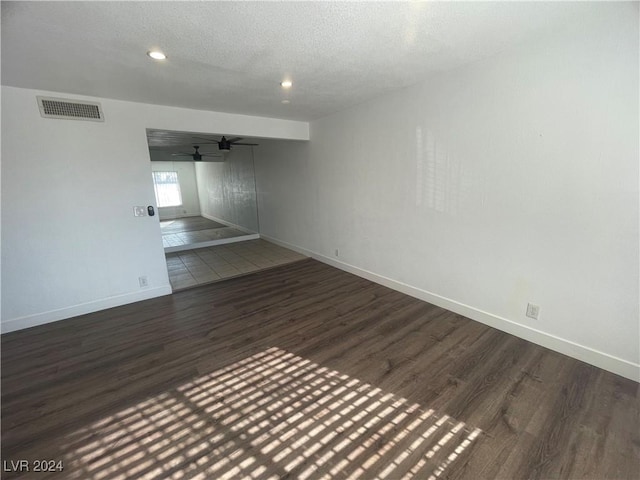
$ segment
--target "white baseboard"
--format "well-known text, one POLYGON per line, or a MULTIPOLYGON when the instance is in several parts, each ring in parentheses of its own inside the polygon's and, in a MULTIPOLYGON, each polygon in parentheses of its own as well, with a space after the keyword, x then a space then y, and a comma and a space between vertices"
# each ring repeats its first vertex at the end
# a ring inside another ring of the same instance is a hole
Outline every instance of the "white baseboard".
POLYGON ((2 321, 1 326, 1 333, 6 333, 49 323, 103 310, 114 307, 171 294, 172 290, 170 285, 142 290, 138 292, 124 294, 63 308, 2 321))
POLYGON ((159 213, 158 216, 159 220, 162 221, 174 220, 184 218, 197 217, 202 215, 199 213, 192 213, 176 215, 163 215, 159 213))
POLYGON ((297 246, 263 234, 261 238, 315 259, 319 261, 395 290, 446 309, 497 329, 571 357, 640 383, 640 365, 545 332, 530 327, 436 294, 357 267, 318 253, 297 246))
POLYGON ((199 215, 210 220, 214 221, 241 231, 248 234, 254 234, 257 232, 247 229, 247 228, 227 221, 207 214, 202 213, 199 215))
POLYGON ((171 253, 213 246, 226 244, 259 239, 261 235, 257 234, 248 234, 238 237, 233 237, 222 239, 214 240, 183 245, 171 247, 165 247, 164 249, 165 253, 171 253))

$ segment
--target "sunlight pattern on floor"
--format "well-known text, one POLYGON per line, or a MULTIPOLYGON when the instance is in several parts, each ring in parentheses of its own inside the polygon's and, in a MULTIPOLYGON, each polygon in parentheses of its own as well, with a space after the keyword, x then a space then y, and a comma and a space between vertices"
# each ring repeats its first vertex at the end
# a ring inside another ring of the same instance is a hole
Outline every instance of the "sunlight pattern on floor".
POLYGON ((169 391, 165 392, 85 427, 68 436, 68 443, 60 446, 64 457, 66 478, 88 479, 209 479, 278 479, 284 477, 304 479, 401 479, 438 479, 447 468, 481 433, 446 415, 441 416, 414 403, 280 349, 271 348, 169 391))

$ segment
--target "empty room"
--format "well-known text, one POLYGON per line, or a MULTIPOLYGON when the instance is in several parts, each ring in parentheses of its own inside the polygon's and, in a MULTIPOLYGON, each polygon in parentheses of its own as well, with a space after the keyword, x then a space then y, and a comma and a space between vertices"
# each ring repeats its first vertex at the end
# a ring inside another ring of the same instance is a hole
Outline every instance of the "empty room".
POLYGON ((1 454, 3 479, 468 479, 640 479, 640 15, 638 2, 89 2, 1 1, 1 454))

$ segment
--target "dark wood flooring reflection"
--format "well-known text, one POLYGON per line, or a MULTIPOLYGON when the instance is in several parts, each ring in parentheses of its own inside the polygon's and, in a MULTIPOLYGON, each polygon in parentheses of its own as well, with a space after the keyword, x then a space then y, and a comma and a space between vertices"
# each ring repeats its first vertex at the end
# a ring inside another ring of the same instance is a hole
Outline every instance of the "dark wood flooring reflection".
POLYGON ((143 478, 304 478, 595 479, 638 479, 640 470, 639 405, 638 384, 309 259, 231 280, 2 336, 2 440, 3 478, 67 478, 90 479, 143 478), (63 471, 46 473, 17 472, 17 460, 63 460, 63 471))

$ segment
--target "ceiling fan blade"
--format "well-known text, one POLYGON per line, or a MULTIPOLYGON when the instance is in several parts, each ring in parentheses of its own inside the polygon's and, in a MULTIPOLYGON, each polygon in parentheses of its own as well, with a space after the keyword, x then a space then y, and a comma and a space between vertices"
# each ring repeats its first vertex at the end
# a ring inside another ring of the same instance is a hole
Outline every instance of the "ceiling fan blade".
POLYGON ((191 136, 191 138, 193 138, 205 140, 209 142, 216 143, 217 143, 220 141, 213 138, 209 138, 197 136, 191 136))
POLYGON ((243 139, 242 137, 235 137, 233 138, 227 139, 227 141, 231 142, 229 143, 234 143, 243 139))
POLYGON ((204 158, 204 156, 211 157, 215 157, 222 158, 222 155, 216 154, 203 153, 201 154, 204 158))
POLYGON ((189 153, 179 152, 181 153, 176 153, 170 154, 173 156, 193 156, 193 153, 189 153))
POLYGON ((260 144, 250 143, 233 143, 234 146, 238 145, 243 146, 257 146, 260 144))

